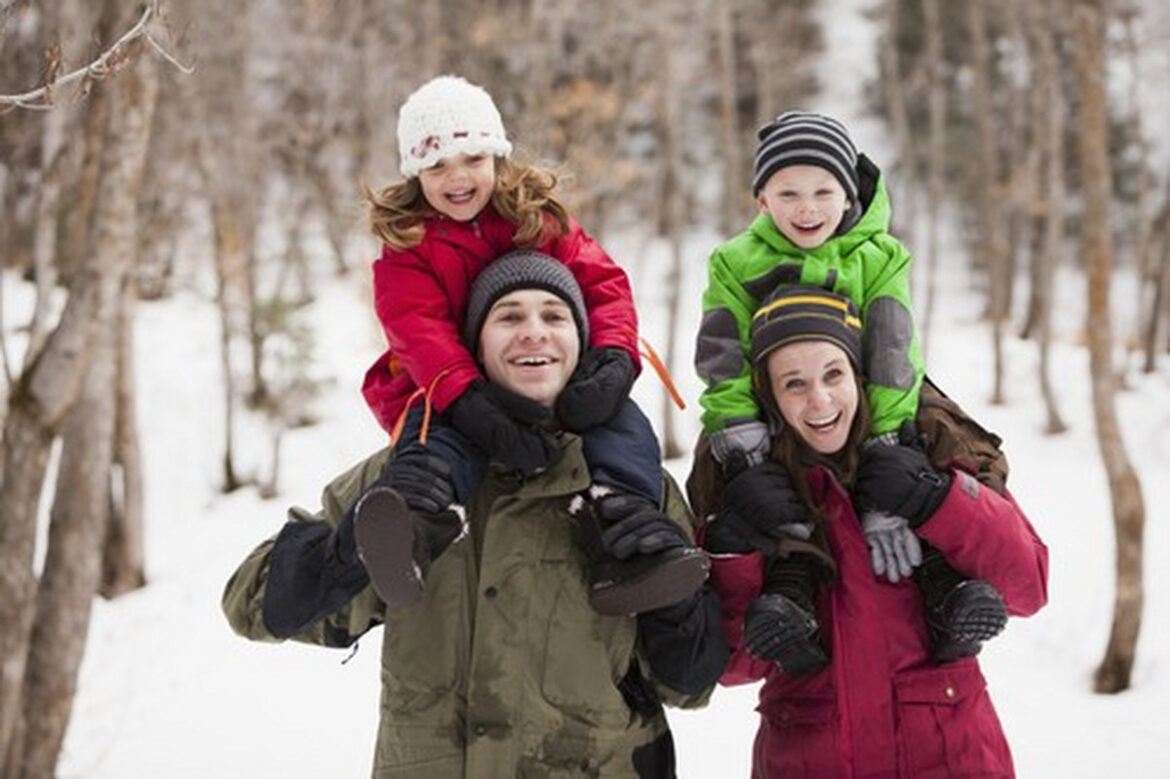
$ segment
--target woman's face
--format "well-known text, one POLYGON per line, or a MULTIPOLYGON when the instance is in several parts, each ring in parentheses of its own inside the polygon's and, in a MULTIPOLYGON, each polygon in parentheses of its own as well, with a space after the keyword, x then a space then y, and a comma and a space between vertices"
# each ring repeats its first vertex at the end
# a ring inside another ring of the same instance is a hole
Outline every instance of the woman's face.
POLYGON ((767 368, 772 390, 783 419, 805 443, 818 453, 830 455, 844 448, 859 402, 857 387, 852 366, 845 352, 829 341, 799 341, 779 348, 768 357, 767 368))
POLYGON ((424 197, 431 207, 454 221, 468 221, 477 216, 490 200, 495 188, 495 159, 492 155, 460 153, 451 157, 442 159, 420 173, 419 178, 424 197))
POLYGON ((487 378, 505 388, 551 408, 578 363, 580 343, 577 327, 568 304, 560 297, 544 290, 526 289, 515 291, 500 298, 490 309, 481 332, 480 343, 482 360, 487 378))

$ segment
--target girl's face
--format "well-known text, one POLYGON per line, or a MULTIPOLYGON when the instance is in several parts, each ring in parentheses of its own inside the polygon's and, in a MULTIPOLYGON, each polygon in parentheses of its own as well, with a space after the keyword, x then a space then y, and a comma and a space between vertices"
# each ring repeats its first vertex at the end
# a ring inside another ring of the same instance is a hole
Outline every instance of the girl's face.
POLYGON ((451 157, 442 159, 420 173, 419 177, 424 197, 430 206, 440 213, 456 221, 468 221, 476 217, 489 201, 494 191, 495 183, 495 159, 492 155, 460 153, 451 157))
POLYGON ((487 378, 507 389, 551 408, 577 365, 580 349, 578 330, 568 304, 555 294, 540 289, 521 289, 501 297, 488 312, 480 337, 481 356, 487 378))
POLYGON ((820 454, 831 455, 840 451, 846 444, 859 401, 854 372, 846 354, 841 348, 828 341, 798 341, 777 349, 767 359, 768 378, 782 418, 807 445, 820 454))
POLYGON ((794 244, 803 249, 814 249, 832 237, 840 224, 849 205, 844 188, 833 174, 819 166, 800 164, 782 168, 772 175, 760 190, 758 201, 761 211, 768 213, 779 231, 794 244))

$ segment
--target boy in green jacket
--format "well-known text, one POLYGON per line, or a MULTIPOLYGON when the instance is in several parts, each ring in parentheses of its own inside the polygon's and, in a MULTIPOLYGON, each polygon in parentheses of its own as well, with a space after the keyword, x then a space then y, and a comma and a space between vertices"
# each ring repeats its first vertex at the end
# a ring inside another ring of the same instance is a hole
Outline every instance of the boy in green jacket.
MULTIPOLYGON (((832 560, 814 536, 815 525, 797 498, 786 471, 768 455, 773 432, 753 395, 749 329, 763 299, 779 285, 800 285, 829 290, 850 298, 861 312, 865 388, 871 409, 870 444, 895 443, 908 434, 916 414, 925 369, 910 304, 910 251, 888 232, 891 207, 879 169, 857 151, 841 122, 821 114, 793 111, 782 114, 759 131, 753 187, 761 211, 748 229, 716 248, 710 260, 696 353, 696 370, 707 385, 701 397, 704 430, 725 477, 724 502, 747 517, 776 517, 786 532, 770 565, 765 593, 746 614, 745 633, 764 637, 762 653, 793 675, 821 668, 828 659, 816 638, 819 627, 812 606, 817 585, 832 577, 832 560)), ((874 572, 894 583, 915 573, 923 594, 939 661, 978 653, 982 642, 1000 632, 1007 618, 1001 597, 986 581, 966 581, 929 548, 924 562, 920 543, 905 519, 860 508, 874 572)), ((809 420, 811 428, 832 426, 836 419, 809 420)))

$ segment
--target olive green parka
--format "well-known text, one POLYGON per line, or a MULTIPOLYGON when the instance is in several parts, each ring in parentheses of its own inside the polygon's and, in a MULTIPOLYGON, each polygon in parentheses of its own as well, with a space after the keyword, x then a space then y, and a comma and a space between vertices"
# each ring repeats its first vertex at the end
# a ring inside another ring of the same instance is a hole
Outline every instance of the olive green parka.
MULTIPOLYGON (((573 539, 569 500, 590 485, 579 437, 563 434, 564 456, 549 471, 528 480, 491 472, 469 506, 469 534, 452 545, 430 566, 422 599, 412 606, 388 611, 368 585, 344 605, 292 638, 328 646, 345 646, 376 625, 383 625, 381 715, 372 775, 377 779, 396 777, 460 778, 673 776, 673 746, 660 702, 685 707, 704 705, 727 656, 715 611, 711 625, 699 625, 709 639, 688 642, 680 654, 702 652, 719 665, 706 688, 685 695, 654 677, 654 649, 648 652, 641 618, 600 616, 588 604, 584 556, 573 539)), ((264 605, 274 538, 264 542, 243 561, 226 586, 222 606, 233 629, 247 639, 278 641, 264 622, 264 605)), ((321 512, 290 511, 290 523, 326 523, 334 529, 359 497, 377 482, 390 456, 388 449, 366 460, 331 482, 323 491, 321 512)), ((691 532, 691 516, 676 485, 667 477, 663 511, 691 532)))

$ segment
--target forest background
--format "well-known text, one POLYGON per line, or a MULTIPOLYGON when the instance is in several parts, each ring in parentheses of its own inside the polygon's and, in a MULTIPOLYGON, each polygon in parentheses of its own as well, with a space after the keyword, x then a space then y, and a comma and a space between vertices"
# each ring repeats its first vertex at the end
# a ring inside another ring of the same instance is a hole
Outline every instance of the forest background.
MULTIPOLYGON (((1054 518, 1045 538, 1083 537, 1096 566, 1068 591, 1084 599, 1027 644, 1042 655, 1071 635, 1102 643, 1076 653, 1086 666, 1077 691, 1118 694, 1102 722, 1129 702, 1128 715, 1096 731, 1100 749, 1126 751, 1154 705, 1164 644, 1139 639, 1148 583, 1167 553, 1143 543, 1150 482, 1166 482, 1170 307, 1170 183, 1165 128, 1170 24, 1159 4, 1094 0, 715 0, 566 3, 538 0, 329 1, 211 0, 197 4, 0 0, 0 275, 3 441, 0 466, 0 777, 164 775, 166 742, 101 729, 111 710, 179 727, 189 724, 162 689, 142 716, 117 671, 152 665, 110 649, 137 641, 201 667, 202 637, 227 626, 204 620, 233 561, 277 527, 287 503, 311 504, 324 479, 382 442, 355 389, 360 371, 380 350, 368 312, 368 264, 377 248, 362 226, 360 188, 390 182, 396 171, 395 106, 429 75, 456 71, 489 88, 523 151, 562 167, 575 214, 631 272, 645 329, 692 403, 681 413, 645 378, 637 397, 652 413, 673 470, 682 475, 696 428, 690 360, 702 266, 712 245, 751 219, 749 180, 755 128, 786 107, 814 107, 842 116, 886 173, 895 205, 895 231, 916 253, 916 311, 932 372, 1008 439, 1018 493, 1076 519, 1054 518), (1065 449, 1078 455, 1055 479, 1027 462, 1065 449), (162 632, 173 609, 199 613, 183 632, 162 632)), ((735 745, 741 766, 753 725, 750 690, 717 693, 723 730, 692 714, 675 720, 683 756, 703 734, 735 745)), ((240 644, 190 719, 238 706, 246 655, 284 684, 281 650, 240 644)), ((348 690, 364 689, 357 750, 372 743, 374 648, 367 643, 347 670, 348 690)), ((1020 759, 1043 775, 1072 775, 1075 750, 1041 763, 1027 744, 1020 759)), ((1022 712, 1067 723, 1070 712, 1018 707, 1004 714, 1025 721, 1022 712)), ((286 649, 301 673, 322 673, 320 662, 286 649)), ((991 646, 987 664, 1009 676, 1007 657, 991 646)), ((1136 757, 1156 762, 1154 739, 1136 757)))

